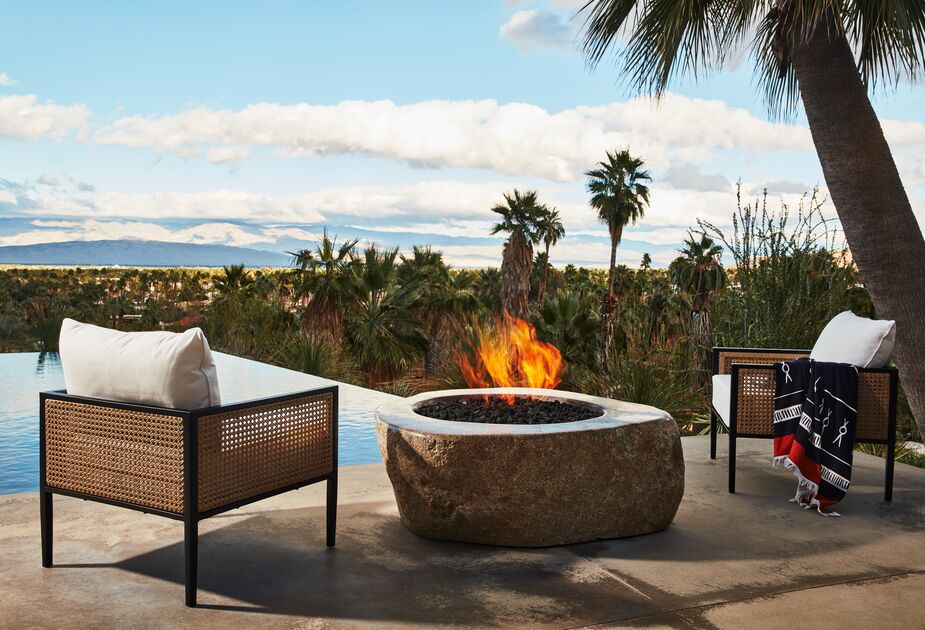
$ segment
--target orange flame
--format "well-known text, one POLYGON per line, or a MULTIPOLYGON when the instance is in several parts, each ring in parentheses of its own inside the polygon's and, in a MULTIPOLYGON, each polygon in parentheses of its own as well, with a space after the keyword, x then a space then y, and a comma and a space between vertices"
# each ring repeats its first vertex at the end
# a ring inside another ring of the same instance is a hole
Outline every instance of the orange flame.
MULTIPOLYGON (((479 333, 479 344, 472 362, 466 354, 461 356, 460 365, 465 382, 472 388, 509 387, 554 388, 560 383, 564 365, 560 352, 555 346, 537 339, 535 328, 521 319, 506 316, 499 324, 493 334, 485 330, 479 333)), ((510 404, 514 403, 514 396, 501 396, 510 404)))

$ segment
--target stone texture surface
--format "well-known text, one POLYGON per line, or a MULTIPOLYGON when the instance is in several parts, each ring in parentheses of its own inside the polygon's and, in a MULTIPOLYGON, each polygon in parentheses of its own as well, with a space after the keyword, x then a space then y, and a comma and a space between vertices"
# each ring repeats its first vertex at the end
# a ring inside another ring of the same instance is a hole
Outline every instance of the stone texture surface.
POLYGON ((381 464, 341 468, 337 547, 324 548, 324 483, 277 496, 201 523, 199 609, 183 606, 182 524, 120 508, 68 498, 55 498, 55 568, 40 567, 37 494, 0 495, 0 628, 194 628, 198 629, 261 628, 327 629, 484 628, 548 629, 581 627, 778 629, 796 610, 809 628, 921 628, 925 612, 925 470, 897 464, 894 503, 882 502, 883 460, 856 453, 852 487, 838 519, 827 519, 786 502, 794 490, 792 474, 769 469, 769 440, 738 440, 739 493, 726 493, 725 441, 720 441, 720 460, 710 461, 706 437, 685 437, 686 493, 672 526, 652 535, 541 549, 515 549, 428 540, 413 535, 400 523, 390 483, 381 464))
POLYGON ((639 535, 663 530, 672 522, 684 492, 684 458, 676 422, 665 414, 660 419, 629 423, 614 422, 610 427, 576 431, 523 434, 506 432, 459 435, 423 432, 394 427, 381 418, 377 425, 380 447, 404 525, 415 534, 428 538, 506 546, 539 547, 639 535))

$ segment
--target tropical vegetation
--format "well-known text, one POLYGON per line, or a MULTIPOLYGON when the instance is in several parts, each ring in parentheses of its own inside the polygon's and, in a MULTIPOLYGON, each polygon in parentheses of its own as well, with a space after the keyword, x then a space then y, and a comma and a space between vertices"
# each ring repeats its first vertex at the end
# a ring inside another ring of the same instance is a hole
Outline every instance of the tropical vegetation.
POLYGON ((756 75, 772 118, 792 116, 802 104, 830 194, 853 258, 879 315, 897 321, 896 363, 903 375, 920 432, 925 433, 925 325, 921 316, 925 309, 925 277, 920 268, 925 256, 925 241, 868 93, 878 87, 894 88, 901 80, 920 80, 925 74, 925 4, 919 0, 897 0, 892 2, 756 0, 588 0, 578 13, 584 16, 583 50, 591 66, 596 65, 612 50, 617 58, 620 75, 632 91, 660 96, 672 82, 686 75, 702 77, 730 62, 747 46, 753 54, 756 75))
MULTIPOLYGON (((436 249, 422 245, 403 252, 324 234, 316 243, 294 252, 289 269, 249 269, 237 264, 218 269, 8 268, 0 270, 0 349, 55 351, 61 322, 66 316, 124 330, 180 330, 201 325, 214 349, 325 377, 405 395, 429 389, 465 386, 464 367, 476 348, 512 315, 531 323, 539 339, 556 347, 565 359, 561 388, 658 406, 670 412, 687 432, 701 432, 707 419, 711 346, 810 347, 829 318, 846 309, 868 317, 878 315, 835 223, 825 216, 818 192, 809 193, 795 206, 771 206, 765 194, 747 202, 737 196, 727 229, 702 221, 692 228, 673 259, 646 254, 636 269, 612 259, 606 269, 551 266, 548 254, 565 232, 556 211, 541 204, 535 191, 511 191, 494 210, 502 217, 494 231, 506 234, 502 269, 453 269, 436 249), (599 307, 612 299, 613 313, 599 307), (532 245, 541 243, 544 249, 533 255, 532 245), (604 352, 610 353, 602 370, 604 352)), ((619 237, 625 218, 640 217, 646 194, 634 183, 636 210, 607 211, 619 237)), ((903 439, 919 436, 903 397, 898 429, 903 439)), ((615 203, 606 199, 593 208, 601 215, 615 203)), ((632 169, 640 180, 641 160, 632 169)))

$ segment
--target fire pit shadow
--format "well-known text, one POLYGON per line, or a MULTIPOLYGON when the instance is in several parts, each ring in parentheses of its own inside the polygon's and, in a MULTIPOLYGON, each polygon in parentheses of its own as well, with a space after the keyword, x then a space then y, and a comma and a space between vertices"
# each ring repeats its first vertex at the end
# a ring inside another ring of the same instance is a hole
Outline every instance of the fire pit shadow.
POLYGON ((667 528, 673 519, 684 491, 684 461, 677 425, 669 414, 651 407, 554 390, 518 388, 432 392, 385 404, 376 411, 379 444, 404 525, 414 533, 427 538, 507 546, 539 547, 646 534, 667 528), (447 420, 423 416, 415 411, 426 404, 482 399, 487 395, 493 404, 503 396, 534 397, 595 412, 594 417, 556 422, 499 424, 494 422, 447 420))

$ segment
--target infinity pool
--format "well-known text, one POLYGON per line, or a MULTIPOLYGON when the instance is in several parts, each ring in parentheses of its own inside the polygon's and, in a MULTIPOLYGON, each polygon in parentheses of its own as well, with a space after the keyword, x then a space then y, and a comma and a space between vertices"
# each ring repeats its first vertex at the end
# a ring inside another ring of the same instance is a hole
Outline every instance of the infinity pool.
MULTIPOLYGON (((223 403, 230 403, 335 384, 340 385, 339 402, 339 462, 340 466, 379 462, 381 458, 376 440, 373 410, 381 403, 396 398, 391 395, 215 352, 223 403)), ((65 388, 59 356, 55 353, 0 353, 0 494, 38 491, 38 395, 41 391, 65 388)))

